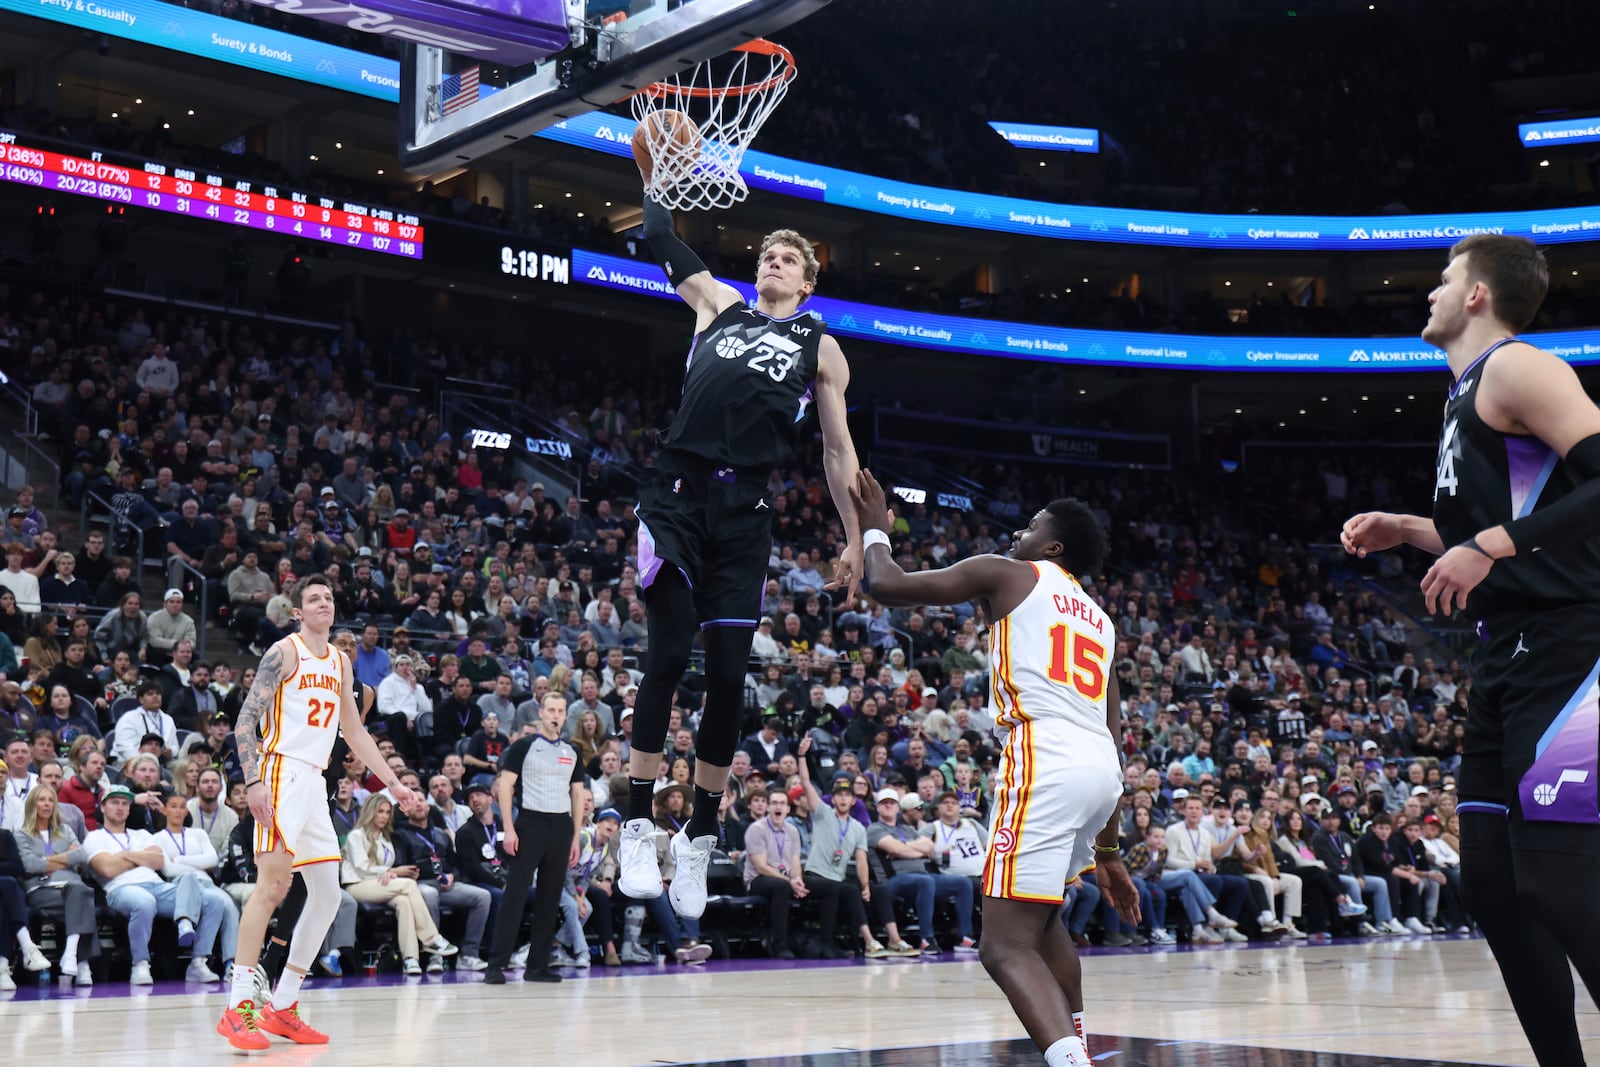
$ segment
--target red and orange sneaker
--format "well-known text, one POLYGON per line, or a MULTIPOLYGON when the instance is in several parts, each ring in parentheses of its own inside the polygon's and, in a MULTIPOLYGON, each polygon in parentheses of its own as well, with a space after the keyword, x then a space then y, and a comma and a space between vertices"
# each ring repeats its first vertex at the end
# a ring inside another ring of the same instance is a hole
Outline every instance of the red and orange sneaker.
POLYGON ((269 1004, 263 1007, 258 1020, 260 1030, 288 1039, 298 1044, 328 1044, 329 1036, 309 1026, 299 1014, 297 1002, 288 1008, 280 1010, 274 1008, 269 1004))
POLYGON ((259 1016, 253 1001, 246 1000, 227 1009, 217 1025, 217 1032, 226 1038, 234 1048, 247 1051, 263 1050, 270 1047, 270 1041, 257 1025, 259 1016))

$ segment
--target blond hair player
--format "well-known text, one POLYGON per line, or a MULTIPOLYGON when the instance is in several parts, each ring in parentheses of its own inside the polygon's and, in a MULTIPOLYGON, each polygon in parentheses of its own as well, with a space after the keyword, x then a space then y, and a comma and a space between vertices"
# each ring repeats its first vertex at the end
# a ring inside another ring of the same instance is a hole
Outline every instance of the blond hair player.
POLYGON ((869 472, 861 471, 852 495, 863 535, 866 588, 884 606, 945 605, 977 600, 993 630, 992 686, 995 722, 1010 729, 997 774, 994 814, 982 880, 985 899, 980 961, 1003 991, 1050 1067, 1088 1067, 1091 1062, 1082 1035, 1082 979, 1078 956, 1060 915, 1066 884, 1099 865, 1099 885, 1125 922, 1138 924, 1138 895, 1119 857, 1117 808, 1122 786, 1120 695, 1108 662, 1116 638, 1109 620, 1075 577, 1098 573, 1106 554, 1106 539, 1091 511, 1077 500, 1054 500, 1015 533, 1010 557, 983 554, 947 568, 908 574, 894 561, 887 532, 893 523, 884 492, 869 472))
MULTIPOLYGON (((327 1044, 327 1036, 311 1028, 298 1016, 298 992, 338 908, 340 848, 327 807, 323 774, 341 728, 354 755, 390 781, 386 783, 397 802, 409 800, 411 792, 398 782, 363 726, 354 696, 352 665, 328 642, 335 618, 335 596, 327 578, 315 574, 299 584, 293 596, 292 616, 300 623, 300 631, 276 642, 261 660, 253 686, 240 711, 235 733, 251 812, 256 822, 254 841, 259 882, 242 914, 228 1006, 216 1028, 236 1049, 257 1050, 269 1047, 268 1033, 302 1044, 327 1044), (295 872, 306 882, 306 903, 293 932, 287 964, 267 1003, 257 1005, 255 969, 270 918, 288 891, 295 872)), ((427 946, 444 956, 456 950, 447 944, 427 946)))

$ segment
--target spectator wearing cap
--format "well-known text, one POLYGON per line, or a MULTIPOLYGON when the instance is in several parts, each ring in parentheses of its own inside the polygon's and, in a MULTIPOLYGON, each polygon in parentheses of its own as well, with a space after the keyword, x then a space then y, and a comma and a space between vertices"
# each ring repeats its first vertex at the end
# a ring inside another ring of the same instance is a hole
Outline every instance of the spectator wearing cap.
POLYGON ((593 825, 580 832, 578 864, 568 871, 569 889, 580 896, 580 902, 583 906, 580 916, 586 924, 591 919, 602 954, 602 962, 608 966, 620 966, 622 962, 617 950, 612 902, 617 861, 614 840, 623 820, 617 809, 606 807, 596 813, 593 825))
POLYGON ((1360 795, 1352 785, 1344 785, 1335 788, 1335 809, 1340 814, 1342 822, 1347 832, 1357 837, 1366 831, 1369 821, 1367 814, 1359 807, 1360 795))
POLYGON ((156 681, 148 679, 140 683, 136 691, 138 707, 125 711, 116 723, 112 741, 111 754, 124 769, 138 753, 141 742, 146 735, 155 734, 161 736, 164 750, 170 753, 176 753, 178 745, 176 720, 163 709, 163 689, 156 681))
POLYGON ((391 671, 377 686, 376 706, 379 714, 386 722, 388 735, 402 751, 417 756, 414 739, 417 719, 424 713, 433 713, 434 705, 425 686, 418 680, 414 658, 411 654, 401 653, 393 657, 391 671))
POLYGON ((180 588, 174 587, 166 590, 163 597, 163 606, 150 614, 146 621, 148 637, 147 644, 147 653, 152 664, 163 665, 171 662, 174 651, 180 643, 187 642, 193 645, 197 640, 197 630, 194 620, 184 612, 185 595, 180 588))
MULTIPOLYGON (((88 834, 83 846, 90 866, 104 886, 110 908, 128 919, 127 935, 133 963, 130 981, 134 985, 153 985, 149 962, 149 942, 154 920, 159 914, 177 922, 179 947, 214 945, 223 918, 219 901, 204 894, 202 882, 194 871, 169 869, 168 859, 149 831, 129 827, 128 820, 135 793, 126 786, 113 786, 101 802, 104 825, 88 834), (171 881, 163 879, 162 873, 170 873, 171 881)), ((191 962, 189 976, 194 980, 215 980, 196 973, 196 964, 205 967, 202 959, 191 962)))
POLYGON ((774 623, 771 616, 761 618, 752 642, 751 660, 764 664, 783 664, 787 662, 787 653, 773 636, 774 623))
POLYGON ((1372 916, 1377 925, 1362 921, 1360 932, 1368 936, 1392 932, 1393 916, 1387 884, 1384 879, 1368 876, 1364 869, 1361 857, 1351 836, 1344 832, 1338 813, 1319 804, 1316 814, 1307 809, 1307 818, 1317 818, 1319 827, 1312 837, 1311 843, 1313 852, 1331 874, 1338 878, 1350 902, 1363 902, 1363 891, 1372 895, 1372 916))
POLYGON ((838 949, 834 937, 840 912, 847 913, 867 958, 883 958, 895 952, 873 938, 864 905, 871 904, 885 927, 890 944, 907 956, 920 954, 901 939, 894 917, 891 898, 885 892, 874 901, 865 828, 852 816, 856 799, 849 774, 835 776, 827 801, 820 796, 811 781, 808 761, 810 738, 801 741, 798 773, 810 811, 811 846, 806 852, 803 868, 803 882, 809 893, 817 898, 820 911, 822 958, 849 958, 854 954, 838 949))
POLYGON ((945 873, 934 874, 929 870, 935 851, 934 839, 921 836, 900 822, 901 806, 899 791, 886 786, 874 795, 877 819, 868 830, 869 855, 875 861, 878 880, 892 901, 910 897, 914 902, 921 941, 920 952, 936 955, 940 950, 933 931, 935 899, 954 896, 958 939, 956 952, 977 952, 971 937, 973 887, 970 880, 945 873))
POLYGON ((1396 838, 1392 819, 1387 814, 1373 818, 1370 828, 1355 843, 1365 877, 1379 879, 1387 886, 1388 898, 1393 904, 1395 914, 1386 922, 1382 921, 1381 909, 1376 909, 1379 913, 1379 928, 1381 932, 1400 934, 1410 933, 1425 934, 1431 932, 1421 924, 1424 885, 1431 887, 1436 907, 1439 884, 1426 879, 1406 862, 1411 858, 1401 848, 1403 838, 1396 838))

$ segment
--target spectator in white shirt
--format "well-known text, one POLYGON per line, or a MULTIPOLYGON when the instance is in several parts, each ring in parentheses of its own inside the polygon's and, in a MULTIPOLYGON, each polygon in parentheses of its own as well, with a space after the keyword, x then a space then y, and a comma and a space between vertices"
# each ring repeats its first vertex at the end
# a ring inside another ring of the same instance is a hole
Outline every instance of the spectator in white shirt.
POLYGON ((216 767, 206 767, 200 771, 197 783, 197 794, 188 800, 188 811, 194 825, 206 834, 218 855, 226 854, 230 837, 239 820, 237 815, 222 801, 222 793, 225 785, 221 771, 216 767))
POLYGON ((6 568, 0 572, 0 585, 11 590, 14 595, 19 610, 30 615, 38 613, 41 609, 40 587, 38 578, 29 572, 22 569, 22 562, 27 550, 20 542, 14 541, 5 545, 6 568))
POLYGON ((391 666, 391 673, 384 677, 377 688, 376 703, 378 714, 385 719, 391 739, 404 750, 412 751, 416 720, 421 714, 434 712, 433 701, 416 677, 414 660, 411 655, 403 653, 394 657, 391 666))
MULTIPOLYGON (((149 942, 154 920, 158 914, 176 920, 180 948, 214 943, 222 917, 217 905, 206 903, 203 881, 191 870, 173 871, 174 879, 166 882, 160 873, 168 867, 166 855, 150 833, 125 828, 134 795, 126 786, 113 786, 102 800, 103 826, 87 835, 84 845, 91 868, 104 886, 111 909, 128 919, 129 946, 132 959, 131 985, 153 985, 149 961, 149 942)), ((193 958, 185 978, 196 981, 218 981, 201 956, 193 958)))
POLYGON ((784 664, 787 659, 787 654, 773 636, 774 623, 771 617, 763 617, 755 634, 752 642, 751 659, 764 664, 784 664))
POLYGON ((1198 632, 1191 637, 1190 642, 1181 649, 1180 654, 1181 664, 1186 674, 1208 680, 1211 676, 1213 668, 1210 658, 1204 647, 1202 636, 1198 632))
POLYGON ((136 381, 140 391, 148 391, 159 397, 164 398, 174 393, 179 384, 179 374, 177 365, 167 357, 166 346, 158 342, 152 348, 151 353, 139 366, 136 373, 136 381))
POLYGON ((167 872, 193 871, 202 882, 202 907, 214 907, 221 920, 210 943, 202 936, 194 944, 194 960, 204 967, 204 960, 215 950, 223 962, 223 974, 229 971, 236 948, 239 914, 230 896, 216 885, 213 875, 219 864, 219 854, 207 833, 199 828, 184 826, 189 814, 187 800, 174 792, 165 799, 167 826, 161 833, 154 835, 155 841, 167 858, 167 872))
POLYGON ((19 734, 13 737, 5 747, 6 776, 3 780, 3 804, 0 808, 0 828, 16 831, 21 827, 23 808, 26 799, 37 783, 37 775, 29 771, 31 749, 27 738, 19 734))
POLYGON ((141 741, 146 735, 158 734, 163 738, 164 755, 169 756, 177 751, 178 744, 175 720, 162 708, 163 688, 154 680, 148 679, 139 684, 135 694, 140 706, 123 711, 115 726, 111 753, 120 766, 124 766, 139 753, 141 741))

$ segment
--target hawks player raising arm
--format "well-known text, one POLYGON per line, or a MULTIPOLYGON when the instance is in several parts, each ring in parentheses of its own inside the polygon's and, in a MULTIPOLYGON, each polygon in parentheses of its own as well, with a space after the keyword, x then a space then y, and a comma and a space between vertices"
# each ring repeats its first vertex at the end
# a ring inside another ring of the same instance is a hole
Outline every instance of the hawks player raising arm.
MULTIPOLYGON (((887 532, 893 521, 883 489, 867 469, 860 471, 853 494, 865 545, 866 585, 871 596, 887 606, 945 605, 977 600, 990 624, 1012 613, 1034 589, 1037 580, 1034 568, 1027 560, 1051 558, 1048 543, 1051 532, 1042 528, 1040 515, 1035 516, 1026 529, 1013 535, 1013 559, 991 554, 967 558, 946 569, 906 573, 892 557, 887 532)), ((1101 887, 1124 920, 1136 925, 1139 920, 1139 899, 1131 879, 1117 854, 1120 822, 1115 811, 1096 837, 1096 859, 1101 872, 1101 887)), ((1114 673, 1106 676, 1105 704, 1107 728, 1113 740, 1122 734, 1120 696, 1114 673)))

